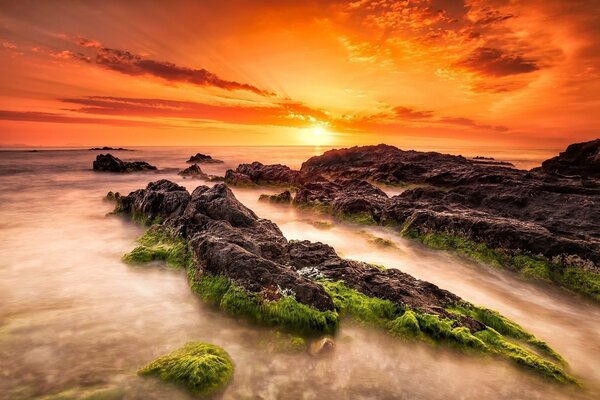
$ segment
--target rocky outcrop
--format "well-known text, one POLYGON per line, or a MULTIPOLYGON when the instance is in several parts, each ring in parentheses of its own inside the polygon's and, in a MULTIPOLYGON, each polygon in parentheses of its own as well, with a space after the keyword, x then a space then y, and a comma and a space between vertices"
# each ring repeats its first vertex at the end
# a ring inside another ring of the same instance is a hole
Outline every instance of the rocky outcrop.
POLYGON ((342 217, 360 216, 366 220, 370 220, 374 222, 378 222, 381 216, 381 212, 389 199, 383 191, 364 181, 355 179, 340 179, 332 181, 325 181, 311 182, 301 185, 298 190, 294 199, 295 206, 303 206, 314 207, 329 211, 335 215, 342 217))
POLYGON ((157 167, 143 161, 132 161, 134 162, 123 161, 116 157, 110 154, 98 154, 93 164, 93 170, 104 172, 119 172, 117 173, 135 172, 157 170, 157 167))
POLYGON ((198 164, 194 164, 189 167, 179 172, 178 174, 185 177, 203 178, 207 178, 209 176, 205 173, 204 173, 198 164))
MULTIPOLYGON (((149 230, 145 239, 139 242, 158 247, 139 247, 130 254, 130 261, 170 260, 187 268, 187 274, 193 289, 203 297, 235 315, 248 315, 254 320, 289 329, 301 327, 307 333, 324 332, 333 334, 340 315, 346 315, 387 330, 393 335, 451 343, 456 346, 503 356, 560 382, 573 382, 573 378, 554 362, 562 359, 546 345, 514 323, 491 311, 465 302, 455 295, 432 284, 415 278, 396 269, 384 269, 362 262, 343 259, 328 245, 306 241, 287 241, 277 226, 269 220, 263 219, 239 202, 225 184, 218 184, 213 187, 199 186, 191 194, 184 188, 165 179, 124 196, 113 196, 117 202, 119 212, 134 215, 143 215, 146 220, 163 220, 159 228, 169 233, 161 237, 157 231, 149 230), (526 341, 547 358, 520 346, 518 341, 526 341)), ((360 182, 350 182, 360 190, 370 190, 374 197, 385 197, 360 182)))
POLYGON ((133 150, 120 147, 116 148, 105 146, 103 147, 97 147, 91 148, 88 150, 93 151, 135 151, 133 150))
MULTIPOLYGON (((496 254, 500 264, 525 271, 530 275, 552 280, 600 300, 600 182, 594 178, 595 158, 598 141, 570 146, 562 155, 544 163, 545 167, 531 171, 479 164, 458 156, 400 150, 392 146, 380 145, 329 151, 304 163, 300 172, 288 169, 282 180, 297 182, 297 192, 292 204, 304 207, 312 207, 355 222, 398 226, 403 233, 422 238, 432 235, 443 235, 437 239, 449 247, 466 244, 450 237, 468 240, 473 248, 484 244, 486 252, 496 254), (408 190, 391 198, 366 180, 388 184, 419 184, 425 186, 408 190), (556 174, 552 164, 561 171, 579 171, 586 179, 572 179, 556 174), (316 180, 299 180, 299 176, 317 176, 316 180)), ((271 169, 261 164, 261 170, 271 169)), ((464 249, 468 255, 476 252, 464 249)))
POLYGON ((234 170, 227 170, 225 177, 225 182, 232 185, 242 186, 261 185, 291 186, 299 184, 301 180, 301 175, 299 171, 293 170, 286 166, 281 164, 265 165, 259 162, 254 162, 250 164, 241 164, 234 170))
POLYGON ((320 243, 302 242, 288 242, 275 224, 268 220, 260 218, 252 211, 240 203, 226 185, 218 184, 213 187, 199 186, 190 195, 185 188, 166 180, 149 183, 146 189, 138 190, 120 198, 120 212, 143 214, 150 220, 161 217, 165 225, 173 228, 190 242, 191 248, 197 262, 197 272, 223 276, 252 293, 262 293, 273 287, 291 290, 298 301, 319 310, 333 310, 333 303, 329 295, 315 282, 298 272, 308 268, 314 268, 325 277, 342 281, 352 288, 365 294, 407 305, 423 312, 446 316, 444 309, 452 302, 460 301, 458 297, 429 283, 418 280, 397 270, 381 270, 366 263, 341 259, 331 247, 320 243))
POLYGON ((223 163, 224 161, 217 159, 213 159, 212 156, 203 154, 201 153, 197 153, 197 154, 190 157, 187 161, 189 163, 223 163))
POLYGON ((591 178, 600 179, 600 138, 592 141, 573 144, 569 145, 566 150, 557 156, 543 162, 541 168, 542 171, 549 174, 572 177, 591 178))
POLYGON ((260 195, 259 200, 262 201, 267 201, 273 203, 290 204, 292 200, 292 196, 290 191, 287 190, 279 194, 271 195, 264 194, 260 195))

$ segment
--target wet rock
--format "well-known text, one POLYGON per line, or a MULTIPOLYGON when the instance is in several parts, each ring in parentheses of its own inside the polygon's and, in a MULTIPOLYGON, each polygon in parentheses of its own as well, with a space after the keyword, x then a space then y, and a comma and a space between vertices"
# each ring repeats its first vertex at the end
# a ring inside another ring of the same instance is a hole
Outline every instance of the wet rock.
POLYGON ((572 177, 593 178, 600 179, 600 138, 587 142, 572 144, 568 146, 566 150, 557 156, 543 162, 541 168, 542 171, 549 174, 572 177))
POLYGON ((341 259, 331 247, 321 243, 287 241, 277 226, 269 220, 260 218, 251 210, 240 203, 226 185, 218 184, 211 188, 204 186, 197 187, 191 195, 181 186, 166 180, 150 183, 145 189, 138 190, 120 198, 121 209, 130 213, 141 213, 149 218, 162 217, 165 226, 173 228, 188 241, 196 262, 195 273, 201 275, 207 273, 214 276, 224 276, 250 292, 260 294, 276 293, 281 289, 293 293, 297 301, 319 310, 330 310, 334 308, 332 299, 321 286, 313 281, 314 275, 301 273, 308 267, 313 268, 318 276, 345 283, 349 287, 365 294, 412 307, 416 310, 442 316, 449 316, 444 308, 460 298, 430 283, 419 280, 396 269, 381 270, 366 263, 341 259))
POLYGON ((269 165, 265 165, 259 162, 254 162, 250 164, 241 164, 234 170, 227 170, 225 177, 225 182, 234 185, 293 185, 298 183, 300 179, 300 172, 293 170, 286 166, 279 164, 269 165))
POLYGON ((381 212, 388 200, 388 196, 384 192, 365 181, 354 179, 337 179, 333 181, 310 182, 300 186, 294 198, 294 204, 298 206, 308 206, 328 210, 334 214, 340 216, 362 215, 371 218, 376 222, 380 220, 381 212))
POLYGON ((289 204, 292 200, 292 196, 290 191, 287 190, 279 194, 273 195, 262 194, 259 198, 260 201, 267 201, 273 203, 289 204))
POLYGON ((154 170, 158 168, 143 161, 139 161, 129 162, 120 160, 120 159, 109 154, 98 154, 93 164, 93 170, 105 172, 116 172, 120 173, 131 172, 136 172, 154 170))
POLYGON ((327 356, 332 354, 335 350, 336 345, 333 339, 328 337, 326 337, 315 341, 310 344, 309 349, 309 353, 314 356, 327 356))
POLYGON ((208 175, 204 173, 198 164, 194 164, 189 167, 179 172, 178 174, 185 177, 205 178, 209 176, 208 175))
POLYGON ((206 155, 201 153, 197 153, 197 154, 190 157, 187 161, 189 163, 223 163, 223 161, 222 160, 214 159, 210 155, 206 155))

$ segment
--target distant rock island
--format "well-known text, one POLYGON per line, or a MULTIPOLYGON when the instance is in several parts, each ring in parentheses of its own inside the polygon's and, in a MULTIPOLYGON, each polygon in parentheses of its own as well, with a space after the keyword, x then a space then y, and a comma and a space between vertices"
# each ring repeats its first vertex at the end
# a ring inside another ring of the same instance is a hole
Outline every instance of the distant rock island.
POLYGON ((104 146, 105 147, 96 147, 88 149, 88 150, 93 151, 133 151, 135 150, 123 148, 122 147, 116 148, 104 146))
POLYGON ((292 204, 297 207, 310 208, 353 222, 391 226, 404 236, 417 239, 430 247, 452 250, 488 263, 519 271, 526 276, 552 281, 600 301, 600 201, 599 156, 600 140, 570 145, 561 155, 544 162, 541 167, 528 171, 494 165, 483 165, 463 157, 433 152, 406 151, 387 145, 357 147, 328 151, 303 163, 300 170, 294 170, 282 165, 244 164, 226 172, 226 183, 233 185, 278 185, 297 189, 292 204), (390 198, 376 185, 412 186, 400 194, 390 198))
POLYGON ((208 175, 202 171, 202 170, 198 164, 194 164, 189 167, 179 172, 178 174, 185 177, 207 177, 208 175))
POLYGON ((189 163, 223 163, 223 161, 222 160, 214 159, 210 155, 206 155, 201 153, 197 153, 197 154, 190 157, 187 161, 189 163))
POLYGON ((124 161, 110 154, 98 154, 93 164, 93 169, 94 171, 124 173, 156 170, 158 168, 144 161, 134 161, 132 162, 124 161))

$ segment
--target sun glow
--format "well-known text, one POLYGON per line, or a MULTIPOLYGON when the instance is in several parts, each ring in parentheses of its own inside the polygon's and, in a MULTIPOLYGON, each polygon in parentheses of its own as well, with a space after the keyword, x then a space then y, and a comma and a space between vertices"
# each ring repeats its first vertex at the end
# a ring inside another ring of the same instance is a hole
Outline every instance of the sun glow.
POLYGON ((305 137, 305 141, 312 145, 320 146, 321 145, 328 144, 331 140, 331 135, 328 131, 326 127, 322 125, 318 125, 307 129, 305 137))

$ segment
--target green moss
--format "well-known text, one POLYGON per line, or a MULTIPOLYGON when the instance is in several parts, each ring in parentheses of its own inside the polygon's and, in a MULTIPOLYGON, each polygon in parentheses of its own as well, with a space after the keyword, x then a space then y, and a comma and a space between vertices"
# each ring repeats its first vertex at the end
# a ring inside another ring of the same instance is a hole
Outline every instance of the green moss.
POLYGON ((318 229, 324 229, 322 230, 334 228, 333 227, 335 226, 333 224, 327 221, 311 221, 311 225, 318 229))
POLYGON ((354 214, 344 213, 340 212, 335 214, 336 217, 343 221, 363 225, 376 225, 377 223, 372 214, 363 212, 364 213, 352 213, 354 214))
POLYGON ((162 261, 166 262, 168 266, 175 268, 185 268, 191 260, 186 241, 168 228, 156 227, 150 229, 137 240, 141 245, 123 256, 123 261, 129 264, 145 264, 154 261, 162 261))
POLYGON ((286 199, 279 197, 276 195, 261 194, 258 200, 261 201, 279 204, 289 204, 291 203, 291 199, 286 199))
POLYGON ((551 281, 596 300, 600 302, 600 274, 577 267, 564 265, 552 262, 542 257, 520 253, 514 254, 498 249, 493 249, 482 243, 477 243, 468 239, 441 233, 429 233, 422 235, 415 229, 404 227, 401 232, 406 237, 418 239, 429 247, 436 249, 451 250, 470 258, 484 262, 493 266, 515 270, 528 277, 551 281))
POLYGON ((369 265, 378 269, 382 271, 386 270, 386 267, 385 266, 380 264, 370 263, 369 265))
POLYGON ((448 311, 454 314, 466 316, 470 317, 483 323, 497 332, 505 336, 525 342, 543 354, 552 358, 562 363, 565 363, 564 359, 544 342, 536 338, 530 333, 514 322, 509 320, 495 311, 482 307, 475 306, 466 302, 462 301, 447 308, 448 311))
POLYGON ((403 309, 398 305, 390 301, 368 296, 348 287, 341 282, 335 282, 322 281, 320 282, 332 299, 341 316, 351 317, 357 321, 371 325, 387 327, 387 323, 403 313, 403 309))
POLYGON ((160 357, 138 371, 141 376, 156 376, 165 381, 171 382, 185 386, 193 395, 204 395, 211 394, 223 388, 231 379, 233 375, 233 364, 229 355, 222 349, 214 345, 198 342, 192 342, 175 351, 160 357))
POLYGON ((543 359, 535 354, 507 340, 498 332, 491 328, 475 333, 475 336, 488 345, 492 352, 510 359, 520 365, 532 370, 537 373, 561 383, 576 383, 575 379, 567 374, 563 369, 556 365, 543 359))
POLYGON ((193 291, 204 299, 213 303, 231 314, 244 317, 267 326, 277 326, 288 330, 307 334, 324 333, 333 333, 338 327, 338 314, 333 311, 320 311, 298 302, 291 296, 283 296, 274 302, 263 299, 258 293, 251 293, 240 287, 233 284, 225 277, 205 274, 197 280, 194 276, 194 272, 191 268, 188 273, 193 291))
POLYGON ((368 241, 370 242, 377 246, 387 248, 395 248, 397 247, 395 243, 391 240, 379 237, 375 237, 372 239, 368 241))
POLYGON ((285 332, 276 331, 275 333, 267 337, 267 342, 263 344, 265 344, 274 351, 280 353, 298 353, 306 351, 306 341, 302 337, 293 335, 285 332))
POLYGON ((421 334, 419 323, 415 313, 410 310, 406 310, 401 316, 396 318, 390 322, 389 327, 389 331, 392 335, 396 336, 409 337, 417 337, 421 334))
POLYGON ((341 315, 351 317, 358 321, 386 329, 391 335, 421 340, 431 343, 442 343, 458 349, 492 354, 507 358, 544 376, 563 383, 575 381, 558 366, 516 343, 521 340, 530 345, 534 346, 541 352, 558 360, 563 360, 547 344, 537 339, 518 325, 493 311, 463 302, 448 310, 457 315, 470 316, 488 325, 486 330, 473 334, 468 328, 456 326, 456 320, 418 312, 385 300, 370 297, 348 287, 341 282, 321 281, 322 284, 333 299, 341 315), (517 341, 512 342, 504 335, 517 341), (502 334, 492 327, 498 328, 502 334))

